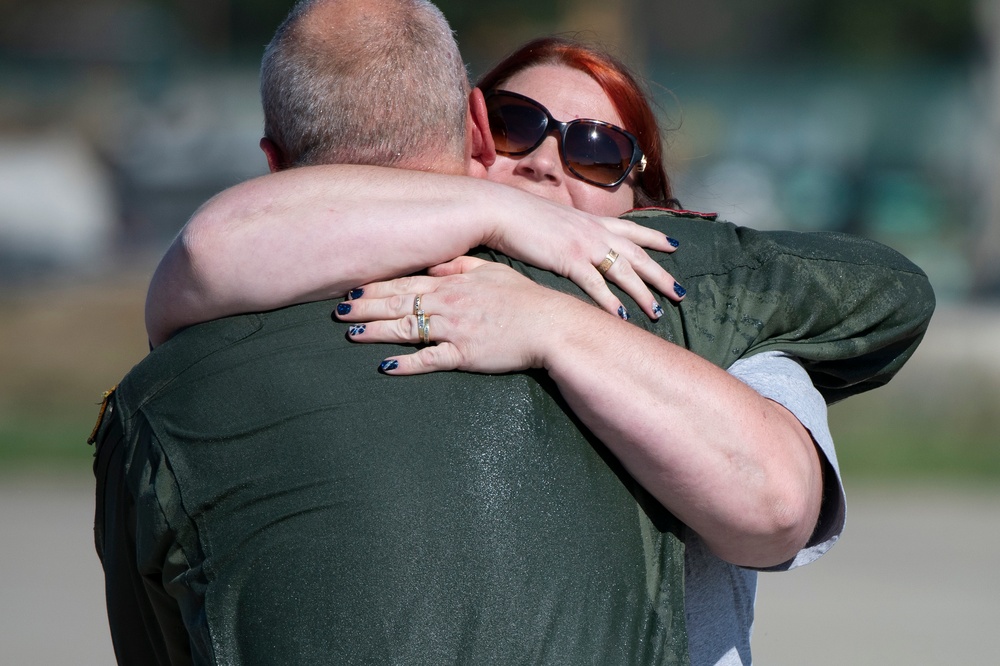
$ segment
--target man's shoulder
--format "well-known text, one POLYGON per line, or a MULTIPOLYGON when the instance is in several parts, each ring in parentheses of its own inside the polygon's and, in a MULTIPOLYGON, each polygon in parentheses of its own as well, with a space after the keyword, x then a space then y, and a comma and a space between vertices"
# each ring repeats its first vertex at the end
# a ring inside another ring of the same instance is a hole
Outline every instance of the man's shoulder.
POLYGON ((233 363, 235 349, 245 347, 247 357, 256 356, 269 347, 276 348, 282 344, 282 331, 310 331, 315 335, 328 334, 331 324, 330 315, 334 306, 333 301, 322 301, 291 306, 274 311, 242 314, 202 323, 186 328, 164 343, 154 349, 127 374, 118 385, 119 400, 138 407, 165 390, 183 385, 191 368, 213 365, 221 366, 233 363), (260 336, 265 330, 276 335, 260 336))
POLYGON ((786 258, 802 266, 813 265, 817 262, 833 262, 845 265, 866 266, 923 277, 923 271, 901 254, 888 246, 860 236, 836 232, 814 232, 783 230, 763 230, 740 226, 718 219, 718 214, 656 208, 646 208, 628 211, 623 217, 663 232, 681 242, 680 249, 670 257, 693 276, 702 272, 717 274, 736 268, 755 268, 776 259, 786 258))
POLYGON ((668 254, 650 252, 651 256, 667 267, 677 278, 687 280, 702 275, 717 275, 730 272, 735 268, 756 268, 773 256, 776 250, 771 239, 751 229, 718 219, 717 214, 692 211, 657 208, 643 208, 629 211, 621 216, 643 226, 655 229, 678 241, 679 246, 676 252, 668 254))

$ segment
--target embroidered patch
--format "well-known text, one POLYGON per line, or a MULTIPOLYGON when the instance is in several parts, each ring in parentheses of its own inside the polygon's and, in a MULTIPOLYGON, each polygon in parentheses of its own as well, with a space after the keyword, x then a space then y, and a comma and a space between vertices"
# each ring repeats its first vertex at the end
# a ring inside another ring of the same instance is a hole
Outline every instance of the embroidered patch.
POLYGON ((116 385, 103 393, 102 400, 98 416, 96 422, 90 435, 87 440, 88 445, 94 445, 96 442, 96 438, 106 412, 108 407, 109 401, 117 387, 116 385))

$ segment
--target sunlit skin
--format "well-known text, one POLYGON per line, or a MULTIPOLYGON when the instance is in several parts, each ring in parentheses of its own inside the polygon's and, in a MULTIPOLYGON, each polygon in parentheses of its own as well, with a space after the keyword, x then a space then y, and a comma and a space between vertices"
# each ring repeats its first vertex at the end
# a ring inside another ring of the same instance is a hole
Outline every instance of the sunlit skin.
MULTIPOLYGON (((516 158, 497 154, 496 162, 488 169, 488 178, 492 181, 516 187, 553 201, 598 215, 617 216, 632 208, 635 172, 630 173, 625 182, 614 188, 603 188, 585 182, 575 177, 561 162, 557 134, 551 134, 531 153, 516 158)), ((623 127, 621 119, 605 92, 595 80, 582 71, 561 65, 536 65, 519 72, 500 87, 505 90, 522 94, 534 99, 547 108, 555 119, 565 121, 581 118, 601 120, 623 127)))

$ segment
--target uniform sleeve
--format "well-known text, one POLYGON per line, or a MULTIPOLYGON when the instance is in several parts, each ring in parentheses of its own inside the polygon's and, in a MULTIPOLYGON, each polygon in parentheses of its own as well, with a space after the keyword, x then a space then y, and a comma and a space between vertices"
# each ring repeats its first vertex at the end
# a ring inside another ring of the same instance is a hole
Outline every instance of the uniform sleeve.
POLYGON ((642 224, 664 229, 682 245, 673 255, 653 255, 687 290, 687 297, 677 308, 668 308, 666 313, 679 315, 681 326, 672 339, 724 368, 738 359, 768 351, 782 351, 796 358, 829 404, 886 384, 912 355, 924 335, 935 306, 934 292, 924 271, 888 246, 854 235, 823 232, 762 231, 723 223, 659 217, 648 213, 633 219, 642 224))
POLYGON ((786 570, 810 563, 828 551, 839 538, 844 528, 846 513, 845 494, 835 450, 828 423, 826 402, 810 380, 809 376, 795 358, 780 352, 766 352, 735 362, 728 371, 763 396, 780 404, 790 411, 809 431, 821 455, 824 471, 824 489, 819 521, 807 545, 791 560, 768 570, 786 570))

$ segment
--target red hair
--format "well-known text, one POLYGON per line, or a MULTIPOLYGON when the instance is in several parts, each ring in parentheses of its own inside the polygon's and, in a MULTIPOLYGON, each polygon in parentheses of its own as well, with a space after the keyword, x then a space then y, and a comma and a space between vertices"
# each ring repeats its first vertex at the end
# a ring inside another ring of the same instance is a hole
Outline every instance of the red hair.
POLYGON ((477 84, 485 93, 501 88, 504 83, 520 72, 534 66, 546 64, 562 65, 585 72, 601 86, 621 118, 624 128, 636 136, 647 163, 646 169, 637 175, 633 204, 637 207, 651 207, 680 208, 679 202, 673 197, 670 183, 664 168, 662 141, 658 123, 644 91, 625 65, 607 53, 585 44, 560 37, 545 37, 528 42, 507 57, 483 76, 477 84))

